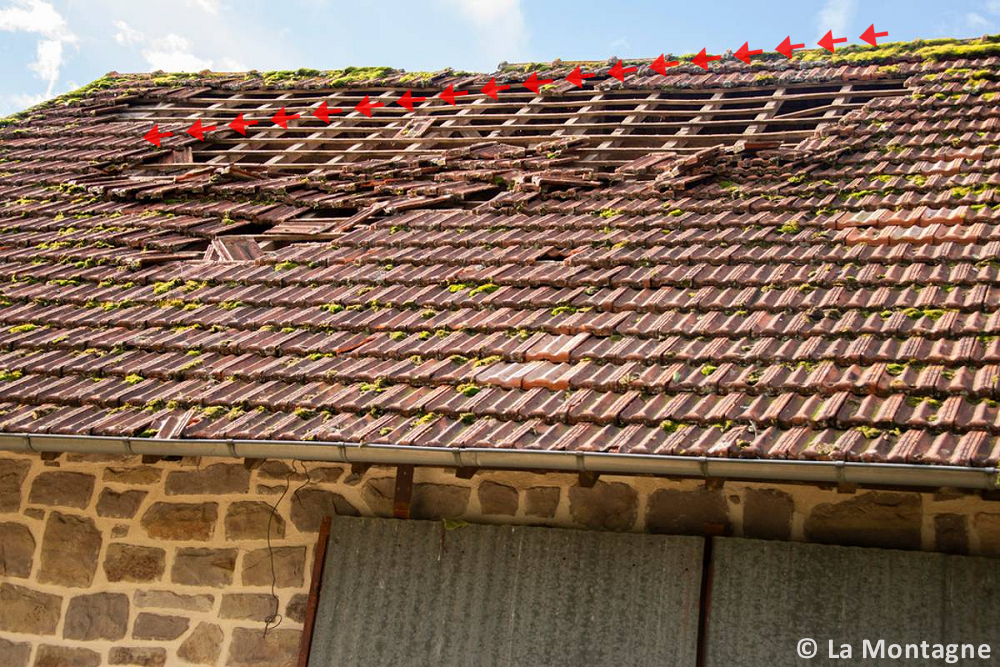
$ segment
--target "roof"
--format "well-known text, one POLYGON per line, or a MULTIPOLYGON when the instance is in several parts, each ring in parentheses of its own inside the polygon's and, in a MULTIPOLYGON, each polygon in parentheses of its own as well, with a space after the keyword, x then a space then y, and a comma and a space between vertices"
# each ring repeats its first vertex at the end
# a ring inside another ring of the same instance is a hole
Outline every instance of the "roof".
POLYGON ((411 74, 386 68, 260 74, 109 75, 84 90, 0 123, 0 432, 321 441, 378 444, 995 466, 1000 452, 1000 224, 1000 73, 996 39, 847 49, 829 57, 764 58, 748 66, 728 56, 705 71, 688 63, 656 75, 644 60, 624 84, 607 76, 609 61, 579 90, 562 80, 575 63, 507 65, 490 75, 444 72, 411 74), (198 142, 183 132, 195 119, 223 127, 239 113, 262 120, 243 137, 225 128, 198 142), (369 118, 351 111, 323 123, 307 114, 323 101, 349 110, 366 95, 387 102, 369 118), (535 69, 557 82, 535 95, 517 84, 535 69), (285 130, 264 122, 281 107, 303 115, 285 130), (495 101, 477 92, 492 76, 513 86, 495 101), (152 123, 174 133, 159 150, 142 139, 152 123), (448 85, 474 92, 451 106, 432 96, 448 85), (410 88, 427 99, 411 113, 392 102, 410 88))

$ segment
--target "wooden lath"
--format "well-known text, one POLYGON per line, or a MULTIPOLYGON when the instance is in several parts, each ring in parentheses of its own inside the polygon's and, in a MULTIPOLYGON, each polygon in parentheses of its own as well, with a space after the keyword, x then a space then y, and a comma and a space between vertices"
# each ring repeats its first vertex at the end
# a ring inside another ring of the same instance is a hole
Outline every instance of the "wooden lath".
POLYGON ((870 82, 806 84, 777 87, 676 90, 622 89, 573 91, 557 97, 519 93, 501 95, 499 101, 478 93, 460 98, 456 106, 447 105, 430 90, 415 90, 413 95, 427 97, 410 111, 394 103, 404 91, 394 89, 310 91, 282 90, 263 100, 244 90, 228 94, 216 89, 184 100, 138 102, 129 109, 128 118, 167 126, 200 117, 204 123, 224 125, 239 113, 263 122, 249 128, 247 138, 224 130, 209 135, 209 141, 194 146, 192 163, 147 165, 151 171, 167 171, 204 164, 253 163, 295 172, 321 172, 341 163, 408 155, 431 155, 490 139, 530 147, 559 137, 578 136, 584 140, 581 159, 591 166, 613 168, 648 154, 692 152, 716 145, 732 145, 751 136, 773 143, 795 143, 810 136, 819 127, 875 98, 905 94, 901 79, 870 82), (276 128, 266 120, 282 106, 304 116, 286 129, 276 128), (345 109, 325 126, 307 114, 322 102, 345 109), (385 104, 369 118, 352 109, 366 95, 385 104), (797 102, 786 114, 781 111, 790 100, 797 102))

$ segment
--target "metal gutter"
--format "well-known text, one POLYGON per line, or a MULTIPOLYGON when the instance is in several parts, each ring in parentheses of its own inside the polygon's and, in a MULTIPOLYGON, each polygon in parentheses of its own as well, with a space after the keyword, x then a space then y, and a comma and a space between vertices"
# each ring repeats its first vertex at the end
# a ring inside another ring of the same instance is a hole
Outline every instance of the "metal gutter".
POLYGON ((779 482, 839 483, 894 486, 1000 489, 1000 471, 996 467, 982 468, 934 465, 827 461, 748 459, 678 456, 476 448, 460 449, 389 445, 361 445, 339 442, 165 439, 69 435, 0 433, 0 450, 25 453, 56 452, 92 453, 120 455, 192 456, 289 459, 368 464, 544 470, 630 475, 649 475, 779 482))

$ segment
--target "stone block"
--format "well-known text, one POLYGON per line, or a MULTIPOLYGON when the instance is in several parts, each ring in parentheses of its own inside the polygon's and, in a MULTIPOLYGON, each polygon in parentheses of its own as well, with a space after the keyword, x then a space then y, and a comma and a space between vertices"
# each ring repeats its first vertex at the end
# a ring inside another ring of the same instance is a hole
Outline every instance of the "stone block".
POLYGON ((20 511, 21 501, 21 490, 30 467, 30 462, 26 460, 17 460, 0 458, 0 512, 14 513, 20 511))
POLYGON ((391 517, 393 513, 393 502, 395 482, 393 476, 367 479, 361 489, 361 495, 373 515, 381 517, 391 517))
POLYGON ((37 580, 42 583, 85 588, 91 586, 97 568, 98 558, 102 543, 102 537, 93 520, 88 518, 66 515, 59 512, 52 512, 49 516, 43 536, 40 557, 40 568, 37 580))
POLYGON ((969 540, 968 521, 965 516, 953 514, 941 514, 934 517, 935 542, 935 550, 945 553, 961 555, 969 554, 969 540))
POLYGON ((184 641, 178 649, 177 655, 184 662, 199 665, 216 665, 221 651, 221 646, 224 636, 220 626, 205 622, 201 622, 184 641))
POLYGON ((318 489, 306 488, 295 493, 291 499, 291 520, 298 530, 305 532, 318 532, 324 518, 328 516, 360 516, 360 512, 339 493, 318 489))
POLYGON ((174 471, 169 473, 166 478, 165 489, 167 495, 213 495, 241 493, 247 493, 249 489, 250 473, 242 464, 229 464, 217 463, 202 469, 174 471))
POLYGON ((68 639, 86 641, 103 640, 118 641, 125 637, 129 619, 129 601, 126 595, 118 593, 96 593, 77 596, 70 600, 63 628, 63 638, 68 639))
POLYGON ((426 519, 435 520, 449 518, 459 518, 465 514, 471 494, 470 488, 462 486, 428 483, 420 483, 414 485, 413 495, 411 503, 411 517, 415 519, 426 519))
POLYGON ((223 595, 221 603, 220 618, 235 619, 262 622, 276 612, 275 600, 270 594, 245 593, 223 595))
POLYGON ((7 667, 28 667, 32 645, 26 642, 12 642, 0 637, 0 665, 7 667))
POLYGON ((153 608, 205 612, 209 611, 214 607, 215 596, 210 594, 182 595, 170 591, 154 590, 150 591, 144 590, 137 590, 134 595, 134 603, 137 608, 153 608))
POLYGON ((70 507, 82 509, 87 507, 93 494, 96 479, 93 475, 81 473, 60 471, 40 472, 35 478, 32 484, 29 499, 29 503, 53 506, 70 507))
POLYGON ((221 587, 230 585, 233 579, 237 554, 237 549, 222 549, 180 548, 176 553, 171 572, 171 580, 175 583, 194 586, 221 587))
POLYGON ((82 648, 75 648, 58 646, 42 645, 38 649, 33 667, 99 667, 101 663, 101 655, 93 650, 82 648))
POLYGON ((7 583, 0 583, 0 631, 38 635, 54 635, 61 615, 62 597, 7 583))
POLYGON ((746 491, 743 519, 743 535, 752 538, 786 540, 790 538, 791 532, 791 524, 794 511, 794 500, 790 494, 777 489, 751 488, 746 491))
POLYGON ((125 665, 143 667, 165 667, 167 659, 166 650, 162 648, 144 647, 123 647, 118 646, 110 648, 109 657, 109 665, 125 665))
POLYGON ((8 577, 17 578, 28 578, 31 573, 36 543, 30 529, 23 524, 11 522, 1 522, 0 527, 0 579, 8 577))
POLYGON ((162 474, 162 469, 151 466, 141 466, 137 467, 105 468, 103 475, 103 481, 111 483, 116 483, 130 485, 149 485, 157 483, 160 479, 162 474))
POLYGON ((177 639, 187 631, 190 623, 189 619, 183 617, 154 614, 146 612, 138 613, 133 626, 132 635, 133 639, 157 641, 171 641, 177 639))
POLYGON ((922 508, 920 496, 916 494, 883 492, 868 492, 848 500, 835 503, 824 503, 816 506, 805 521, 805 536, 810 541, 828 544, 889 548, 916 549, 921 548, 922 508))
POLYGON ((132 582, 149 582, 161 579, 165 569, 165 550, 158 548, 115 543, 109 545, 103 566, 107 578, 109 582, 127 581, 132 582))
POLYGON ((308 595, 304 594, 295 594, 290 600, 287 605, 285 612, 285 617, 294 622, 304 623, 305 619, 308 602, 308 595))
POLYGON ((144 514, 140 522, 150 537, 169 540, 196 541, 207 541, 214 535, 219 506, 215 503, 199 503, 195 504, 156 502, 144 514))
POLYGON ((272 539, 284 537, 285 531, 285 522, 279 513, 272 513, 272 507, 265 502, 257 501, 243 501, 232 503, 227 509, 225 520, 226 539, 230 541, 239 540, 267 540, 269 523, 272 539))
POLYGON ((258 629, 236 628, 233 632, 233 637, 230 644, 227 667, 284 667, 295 664, 298 655, 301 631, 281 628, 273 630, 265 637, 258 629))
POLYGON ((570 511, 573 521, 590 529, 616 531, 627 531, 634 527, 638 512, 638 494, 631 486, 617 482, 607 483, 598 481, 592 488, 577 486, 570 487, 569 492, 570 511))
POLYGON ((147 494, 147 491, 131 490, 119 492, 106 488, 100 494, 96 508, 99 516, 126 519, 133 518, 147 494))
POLYGON ((270 586, 272 582, 272 573, 271 554, 274 560, 273 566, 275 585, 279 588, 301 588, 304 584, 304 578, 306 551, 306 547, 276 547, 270 550, 265 548, 246 552, 243 558, 242 583, 249 586, 270 586))
POLYGON ((516 514, 519 503, 518 489, 508 485, 489 481, 482 481, 477 490, 477 494, 481 510, 484 515, 501 515, 512 516, 516 514))
POLYGON ((723 491, 699 488, 692 490, 670 489, 659 489, 649 496, 646 515, 646 527, 649 532, 663 534, 697 535, 710 534, 725 534, 729 532, 729 524, 728 508, 723 491))

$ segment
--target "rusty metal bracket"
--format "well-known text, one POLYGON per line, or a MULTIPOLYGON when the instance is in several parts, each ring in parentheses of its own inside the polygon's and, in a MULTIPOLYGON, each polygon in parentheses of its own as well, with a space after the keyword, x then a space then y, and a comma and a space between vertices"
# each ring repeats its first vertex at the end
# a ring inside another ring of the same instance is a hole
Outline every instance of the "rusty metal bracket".
POLYGON ((413 485, 414 465, 399 465, 396 469, 396 474, 393 501, 393 516, 400 519, 406 519, 410 518, 410 507, 413 491, 413 485))

